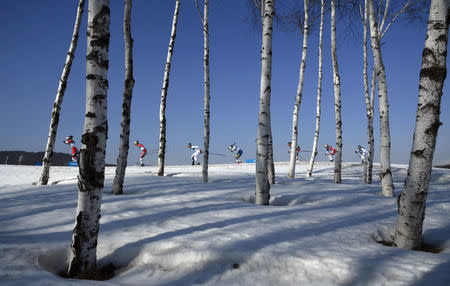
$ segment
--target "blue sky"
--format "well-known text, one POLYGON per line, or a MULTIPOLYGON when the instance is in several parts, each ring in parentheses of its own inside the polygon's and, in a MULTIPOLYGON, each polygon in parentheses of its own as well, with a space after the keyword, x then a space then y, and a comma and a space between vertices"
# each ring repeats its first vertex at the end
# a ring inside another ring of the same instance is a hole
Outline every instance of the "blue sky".
MULTIPOLYGON (((72 33, 78 0, 46 0, 42 1, 4 1, 0 14, 0 83, 2 87, 2 103, 0 107, 0 150, 44 151, 46 145, 51 111, 72 33)), ((210 155, 210 163, 234 162, 226 147, 235 141, 244 151, 244 159, 255 158, 255 144, 259 97, 260 61, 260 32, 251 23, 247 1, 210 1, 211 127, 210 152, 227 156, 210 155)), ((191 153, 186 147, 188 142, 203 146, 203 37, 200 19, 192 1, 182 1, 181 5, 167 101, 167 164, 187 164, 191 153)), ((132 33, 134 40, 134 77, 136 81, 133 94, 130 141, 139 140, 151 151, 157 150, 159 138, 159 107, 163 73, 169 39, 175 0, 135 0, 133 4, 132 33)), ((408 25, 400 22, 393 25, 384 40, 382 50, 386 67, 390 110, 392 163, 408 163, 414 127, 417 104, 419 75, 426 28, 425 23, 408 25)), ((287 142, 291 140, 292 114, 297 87, 302 38, 297 30, 275 28, 273 38, 272 99, 271 105, 275 161, 288 161, 287 142)), ((343 161, 357 161, 353 149, 359 144, 367 146, 365 107, 363 95, 361 34, 351 35, 345 31, 344 22, 338 24, 338 57, 342 88, 343 144, 343 161)), ((108 105, 109 135, 107 150, 107 163, 117 162, 122 96, 124 81, 124 48, 122 31, 123 1, 113 0, 111 4, 111 27, 108 105)), ((62 107, 56 147, 57 152, 70 152, 62 142, 65 136, 73 135, 79 148, 84 121, 86 32, 87 2, 78 45, 62 107)), ((317 29, 310 37, 304 90, 299 121, 299 142, 303 150, 311 150, 315 125, 315 111, 317 76, 317 29)), ((327 15, 324 37, 324 68, 321 131, 319 141, 319 160, 325 160, 323 145, 335 143, 334 100, 329 40, 329 15, 327 15)), ((441 105, 441 120, 443 124, 439 130, 434 163, 450 162, 448 150, 450 145, 449 88, 446 83, 441 105)), ((138 159, 139 149, 130 145, 129 162, 133 165, 138 159)), ((156 165, 156 154, 149 154, 145 160, 148 165, 156 165)), ((375 120, 376 151, 379 145, 379 123, 375 120)), ((310 153, 301 153, 302 157, 309 160, 310 153)), ((282 7, 288 7, 288 2, 279 1, 282 7)))

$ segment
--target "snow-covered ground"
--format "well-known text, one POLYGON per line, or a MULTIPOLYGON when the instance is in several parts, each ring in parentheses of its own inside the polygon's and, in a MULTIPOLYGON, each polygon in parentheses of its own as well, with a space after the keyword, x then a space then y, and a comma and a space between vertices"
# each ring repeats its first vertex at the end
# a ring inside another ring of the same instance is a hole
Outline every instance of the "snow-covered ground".
MULTIPOLYGON (((114 167, 107 167, 98 248, 98 265, 103 266, 111 263, 118 268, 115 277, 107 281, 95 281, 64 279, 54 274, 66 269, 77 199, 77 167, 52 167, 49 186, 35 186, 31 184, 39 178, 41 167, 0 165, 0 285, 7 285, 444 285, 450 285, 450 170, 434 168, 428 196, 424 232, 425 241, 443 248, 443 252, 437 254, 386 247, 374 241, 389 236, 395 226, 397 211, 396 198, 379 196, 380 187, 378 178, 374 175, 374 185, 366 185, 361 182, 362 165, 354 163, 343 163, 343 184, 333 184, 333 167, 328 163, 317 163, 313 177, 307 180, 304 175, 306 164, 297 164, 297 179, 287 179, 287 163, 277 163, 277 184, 271 187, 271 206, 254 206, 254 164, 228 165, 212 165, 209 169, 210 183, 201 183, 201 166, 168 166, 164 177, 156 177, 156 167, 128 167, 124 195, 116 196, 111 194, 111 186, 115 171, 114 167)), ((407 169, 406 165, 392 165, 397 197, 401 190, 407 169)))

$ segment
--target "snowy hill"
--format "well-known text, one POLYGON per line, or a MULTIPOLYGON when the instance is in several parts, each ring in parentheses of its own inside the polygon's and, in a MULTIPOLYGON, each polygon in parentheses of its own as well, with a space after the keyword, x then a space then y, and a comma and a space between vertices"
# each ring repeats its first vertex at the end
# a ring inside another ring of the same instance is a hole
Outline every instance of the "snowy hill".
MULTIPOLYGON (((379 196, 380 187, 378 177, 374 174, 374 185, 361 184, 362 165, 354 163, 343 163, 342 184, 333 184, 333 167, 328 163, 317 163, 312 178, 305 179, 306 164, 297 164, 296 179, 287 179, 287 163, 276 163, 277 183, 271 187, 271 206, 254 206, 254 164, 228 165, 214 165, 209 168, 210 183, 201 183, 201 166, 168 166, 165 177, 156 177, 156 167, 128 167, 123 196, 113 196, 110 189, 116 168, 107 166, 97 255, 99 266, 113 265, 116 270, 112 280, 96 282, 61 278, 55 274, 66 270, 77 199, 77 168, 65 167, 51 167, 49 186, 32 186, 39 177, 41 168, 36 166, 0 166, 0 285, 450 285, 450 170, 434 168, 428 197, 424 233, 426 242, 442 248, 442 252, 437 254, 386 247, 375 241, 389 236, 395 226, 397 211, 396 198, 379 196)), ((396 196, 400 193, 407 170, 405 165, 392 165, 396 196)))

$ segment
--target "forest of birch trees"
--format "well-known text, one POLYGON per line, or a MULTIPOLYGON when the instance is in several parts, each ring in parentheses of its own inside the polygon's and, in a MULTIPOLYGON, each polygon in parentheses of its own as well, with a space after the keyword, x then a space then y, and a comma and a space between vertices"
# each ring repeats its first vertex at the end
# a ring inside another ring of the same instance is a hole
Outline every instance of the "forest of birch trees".
MULTIPOLYGON (((420 20, 421 16, 428 19, 426 39, 422 55, 422 64, 418 86, 418 106, 408 173, 402 192, 398 199, 398 217, 393 246, 411 249, 418 249, 422 242, 422 227, 425 216, 425 206, 434 150, 440 122, 439 118, 443 84, 446 77, 449 2, 445 0, 418 1, 362 0, 345 1, 335 0, 311 0, 297 1, 302 8, 294 14, 285 15, 276 9, 278 0, 247 0, 254 16, 257 29, 260 33, 260 79, 257 121, 254 126, 256 130, 255 201, 256 205, 270 205, 270 185, 277 184, 274 163, 271 115, 271 100, 277 101, 276 96, 271 98, 272 60, 272 43, 274 33, 284 32, 277 28, 283 20, 292 19, 300 33, 298 58, 292 60, 298 62, 299 70, 296 94, 292 94, 293 106, 285 106, 286 111, 292 114, 291 142, 288 174, 281 174, 295 180, 296 152, 301 122, 303 88, 308 65, 318 65, 316 103, 315 127, 314 138, 302 138, 312 142, 306 177, 314 176, 314 165, 317 157, 320 132, 323 78, 323 73, 329 73, 333 79, 335 131, 334 184, 343 183, 341 178, 343 144, 342 101, 347 95, 341 89, 341 82, 347 80, 339 74, 339 67, 346 64, 340 60, 336 37, 342 32, 336 22, 345 17, 349 25, 358 31, 353 36, 363 56, 360 73, 364 88, 361 92, 361 101, 364 105, 367 122, 367 143, 369 155, 363 163, 363 182, 372 184, 375 145, 378 145, 380 188, 380 195, 394 197, 394 188, 392 180, 389 105, 390 91, 387 79, 390 72, 384 64, 382 40, 390 27, 405 18, 420 20), (318 45, 318 57, 308 56, 308 47, 318 45), (330 70, 324 69, 324 53, 329 53, 331 59, 330 70), (374 120, 379 122, 379 139, 374 136, 374 120), (311 42, 311 33, 318 33, 318 42, 311 42), (323 50, 323 43, 329 40, 330 51, 323 50)), ((47 145, 39 185, 47 184, 62 102, 78 40, 78 34, 87 31, 86 78, 86 104, 84 128, 82 133, 78 177, 78 203, 73 232, 70 261, 67 273, 69 277, 89 277, 96 271, 96 248, 100 221, 101 197, 104 181, 105 159, 108 127, 107 111, 110 28, 110 0, 88 0, 87 27, 79 27, 85 10, 85 0, 79 0, 75 15, 74 27, 69 49, 62 74, 58 85, 55 102, 53 106, 47 145)), ((204 90, 203 111, 203 148, 202 181, 208 184, 208 166, 211 120, 210 100, 215 98, 210 79, 210 53, 209 36, 215 32, 209 29, 209 0, 174 0, 166 61, 161 73, 163 80, 160 96, 160 133, 153 135, 159 138, 158 159, 158 176, 164 176, 166 145, 166 134, 170 127, 166 125, 167 97, 170 97, 170 73, 173 56, 177 52, 175 43, 177 32, 178 18, 183 16, 182 7, 193 4, 199 15, 199 31, 203 36, 203 43, 199 44, 203 51, 204 80, 198 83, 204 90)), ((138 28, 132 17, 132 0, 125 0, 123 15, 123 36, 125 64, 120 139, 115 177, 112 190, 118 195, 127 191, 124 182, 128 154, 133 87, 135 83, 133 72, 133 30, 138 28)))

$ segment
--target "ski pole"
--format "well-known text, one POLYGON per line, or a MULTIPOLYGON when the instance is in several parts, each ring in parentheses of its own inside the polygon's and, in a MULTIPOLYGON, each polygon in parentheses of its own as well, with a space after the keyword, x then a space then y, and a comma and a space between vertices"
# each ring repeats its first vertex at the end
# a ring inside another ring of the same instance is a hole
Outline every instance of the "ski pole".
POLYGON ((209 152, 210 155, 225 156, 227 155, 214 153, 209 152))

